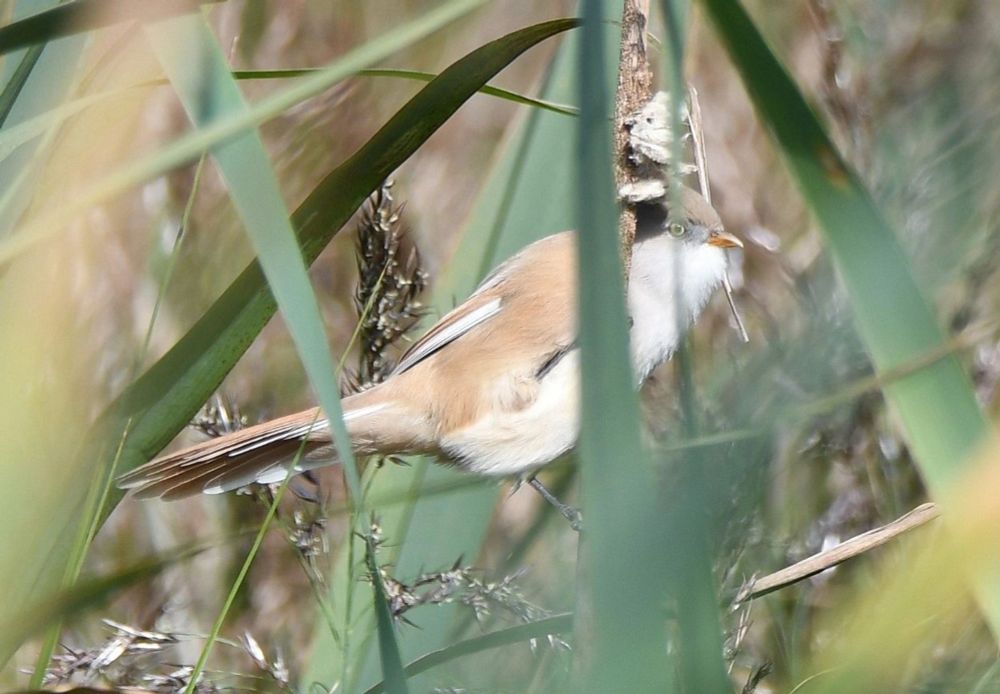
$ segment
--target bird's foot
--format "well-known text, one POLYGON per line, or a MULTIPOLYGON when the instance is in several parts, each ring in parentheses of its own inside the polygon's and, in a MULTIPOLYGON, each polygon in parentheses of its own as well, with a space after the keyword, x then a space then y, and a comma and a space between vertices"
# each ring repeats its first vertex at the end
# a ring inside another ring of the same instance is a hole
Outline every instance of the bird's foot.
POLYGON ((582 531, 583 527, 583 518, 581 512, 576 508, 562 502, 553 494, 535 477, 531 477, 528 481, 529 485, 535 489, 546 501, 556 508, 563 517, 567 519, 572 529, 578 533, 582 531))

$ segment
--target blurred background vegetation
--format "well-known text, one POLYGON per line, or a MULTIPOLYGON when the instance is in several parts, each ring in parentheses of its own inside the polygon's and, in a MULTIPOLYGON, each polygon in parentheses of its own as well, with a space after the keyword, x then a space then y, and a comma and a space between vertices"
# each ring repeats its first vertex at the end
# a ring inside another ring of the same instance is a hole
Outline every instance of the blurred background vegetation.
MULTIPOLYGON (((0 672, 0 686, 137 685, 166 690, 183 686, 268 509, 245 494, 168 503, 124 499, 97 532, 78 573, 86 587, 105 576, 111 589, 49 597, 67 579, 65 528, 88 535, 86 498, 100 462, 80 454, 95 418, 189 329, 254 256, 240 217, 212 159, 188 163, 63 219, 27 251, 7 254, 18 234, 129 161, 157 154, 192 127, 143 30, 132 20, 5 51, 0 85, 0 243, 0 468, 6 480, 0 505, 0 584, 9 604, 0 613, 8 633, 30 632, 0 672), (47 676, 30 678, 62 612, 65 617, 47 676), (174 559, 177 549, 210 545, 193 558, 174 559), (137 578, 121 573, 151 559, 137 578)), ((643 392, 643 414, 669 482, 692 459, 706 471, 694 506, 707 511, 726 666, 736 690, 759 675, 755 691, 1000 691, 995 639, 963 582, 951 577, 964 556, 990 552, 988 533, 946 553, 927 529, 806 581, 746 604, 733 603, 744 583, 897 517, 928 498, 908 440, 881 388, 895 376, 873 368, 866 339, 856 331, 857 296, 848 297, 815 220, 701 2, 689 12, 684 75, 700 94, 713 197, 727 228, 747 243, 730 269, 738 303, 752 340, 742 345, 722 297, 717 297, 692 335, 694 397, 702 437, 692 444, 681 425, 675 368, 664 366, 643 392), (886 593, 897 588, 910 602, 900 607, 886 593), (879 655, 876 636, 895 646, 879 655), (906 591, 893 581, 913 574, 906 591)), ((1000 417, 1000 187, 1000 5, 990 0, 805 0, 788 4, 743 0, 748 12, 896 233, 917 284, 933 307, 988 419, 1000 417)), ((403 620, 396 629, 404 664, 439 648, 574 610, 578 537, 533 494, 417 463, 368 468, 363 479, 383 533, 379 557, 403 620)), ((489 268, 529 241, 573 225, 575 117, 478 93, 391 174, 407 243, 418 249, 431 287, 424 299, 431 319, 464 298, 489 268)), ((202 687, 361 691, 383 678, 372 635, 371 596, 358 543, 352 542, 342 473, 324 469, 304 497, 287 494, 222 627, 202 687)), ((393 29, 426 17, 439 3, 225 0, 201 10, 234 71, 322 67, 393 29)), ((411 78, 360 75, 281 111, 259 130, 287 209, 296 210, 329 172, 346 160, 425 85, 411 78)), ((547 631, 511 636, 512 644, 454 658, 410 681, 414 690, 540 691, 569 686, 573 638, 564 618, 547 631)), ((315 396, 281 316, 270 321, 219 387, 220 398, 251 423, 313 405, 315 396)), ((487 3, 379 60, 376 66, 439 73, 467 53, 511 31, 578 12, 574 2, 487 3)), ((310 269, 334 361, 356 369, 356 217, 334 238, 310 269)), ((571 30, 518 56, 491 84, 572 107, 577 106, 571 30)), ((239 80, 248 103, 260 103, 302 77, 239 80)), ((556 464, 545 480, 577 502, 577 466, 556 464)), ((58 3, 7 1, 0 8, 8 25, 58 3)), ((654 2, 652 61, 662 67, 665 30, 654 2)), ((609 77, 613 77, 619 28, 605 23, 609 77)), ((903 373, 926 367, 926 359, 900 365, 903 373)), ((175 445, 199 439, 189 428, 175 445)))

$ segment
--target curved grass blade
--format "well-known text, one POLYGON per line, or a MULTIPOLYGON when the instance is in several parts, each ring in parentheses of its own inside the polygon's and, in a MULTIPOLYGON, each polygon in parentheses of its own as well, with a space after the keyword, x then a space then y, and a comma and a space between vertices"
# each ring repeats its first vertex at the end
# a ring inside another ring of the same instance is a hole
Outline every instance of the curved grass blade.
POLYGON ((140 3, 121 3, 104 0, 76 0, 35 14, 0 28, 0 55, 28 46, 45 43, 58 38, 86 32, 130 20, 153 20, 191 12, 201 5, 217 3, 222 0, 145 0, 140 3))
MULTIPOLYGON (((125 93, 130 89, 149 88, 166 85, 165 79, 141 83, 128 88, 95 94, 73 100, 0 132, 0 162, 20 146, 43 134, 51 127, 60 123, 92 105, 125 93)), ((534 98, 508 90, 487 85, 479 89, 479 93, 497 97, 505 100, 567 116, 578 115, 575 108, 558 103, 534 98)), ((235 79, 242 80, 273 79, 291 79, 315 73, 322 68, 280 70, 239 70, 231 72, 235 79)), ((366 69, 355 73, 360 76, 393 77, 429 82, 437 77, 435 73, 398 69, 366 69)), ((0 95, 0 126, 3 122, 5 98, 10 85, 0 95)))
MULTIPOLYGON (((702 0, 706 10, 729 53, 760 116, 774 136, 805 199, 816 218, 850 298, 857 326, 877 371, 883 373, 945 346, 945 336, 913 276, 903 249, 858 176, 843 159, 793 81, 772 52, 744 8, 735 0, 702 0)), ((958 476, 967 469, 969 455, 987 434, 987 426, 968 379, 956 357, 948 355, 905 377, 890 383, 883 391, 899 416, 912 454, 934 498, 943 501, 958 476)), ((1000 634, 1000 584, 995 580, 980 583, 984 606, 995 634, 1000 634)))
MULTIPOLYGON (((560 114, 573 116, 577 115, 577 110, 569 106, 531 97, 501 88, 486 85, 477 91, 513 102, 538 108, 560 114)), ((298 68, 300 69, 246 70, 235 70, 232 74, 238 80, 254 80, 287 79, 305 76, 314 72, 320 68, 298 68)), ((429 82, 437 77, 436 73, 405 69, 372 68, 358 71, 357 76, 372 77, 387 77, 429 82)))
POLYGON ((65 201, 58 209, 37 217, 18 229, 17 233, 0 245, 0 263, 8 262, 19 254, 55 233, 78 214, 135 186, 194 160, 204 152, 225 141, 276 116, 291 107, 319 93, 360 69, 424 37, 481 4, 485 0, 451 0, 409 23, 391 31, 351 51, 314 75, 283 91, 267 98, 236 115, 215 121, 211 126, 195 130, 148 156, 108 174, 65 201))
MULTIPOLYGON (((539 638, 549 635, 568 632, 572 627, 572 614, 565 613, 532 622, 494 631, 484 635, 464 640, 444 648, 429 653, 409 663, 405 668, 406 677, 411 677, 458 658, 496 648, 539 638)), ((365 690, 364 694, 378 694, 387 690, 385 683, 381 682, 365 690)))

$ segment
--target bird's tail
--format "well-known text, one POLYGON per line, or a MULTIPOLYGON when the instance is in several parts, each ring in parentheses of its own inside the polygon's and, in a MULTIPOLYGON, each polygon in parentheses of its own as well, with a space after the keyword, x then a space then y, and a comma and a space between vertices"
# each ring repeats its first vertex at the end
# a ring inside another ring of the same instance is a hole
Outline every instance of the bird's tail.
MULTIPOLYGON (((132 490, 140 498, 160 497, 170 500, 201 493, 215 494, 237 489, 252 483, 271 483, 283 481, 292 465, 296 473, 339 462, 333 447, 326 419, 317 407, 218 437, 151 461, 120 477, 117 481, 119 487, 132 490)), ((381 388, 377 387, 343 399, 344 420, 356 454, 370 454, 380 452, 383 437, 379 435, 389 417, 394 426, 407 419, 393 412, 395 405, 380 395, 381 388)))

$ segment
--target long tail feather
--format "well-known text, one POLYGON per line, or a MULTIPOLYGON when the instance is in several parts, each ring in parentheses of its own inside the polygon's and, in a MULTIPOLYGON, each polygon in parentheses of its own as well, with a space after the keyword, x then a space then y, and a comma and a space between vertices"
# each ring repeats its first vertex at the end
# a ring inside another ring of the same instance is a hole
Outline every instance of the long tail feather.
MULTIPOLYGON (((131 490, 139 498, 161 497, 165 499, 175 499, 199 493, 220 493, 240 488, 254 482, 269 483, 282 480, 293 463, 296 473, 337 462, 327 424, 320 411, 315 408, 236 431, 184 449, 152 461, 120 477, 117 481, 119 487, 131 490)), ((370 444, 372 437, 371 431, 379 426, 378 421, 367 421, 390 408, 373 389, 344 400, 345 422, 357 449, 359 440, 370 444)), ((364 452, 372 452, 370 445, 363 445, 364 452)))

